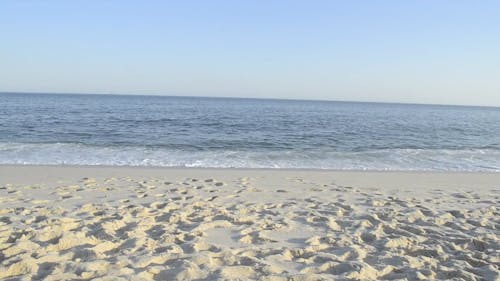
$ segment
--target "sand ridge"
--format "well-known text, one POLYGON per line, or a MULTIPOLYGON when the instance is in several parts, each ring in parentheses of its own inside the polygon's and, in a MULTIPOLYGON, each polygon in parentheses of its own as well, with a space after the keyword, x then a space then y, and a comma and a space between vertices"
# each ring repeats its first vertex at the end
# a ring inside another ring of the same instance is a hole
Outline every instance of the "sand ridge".
POLYGON ((334 176, 308 174, 281 173, 266 175, 242 173, 218 178, 195 172, 189 177, 168 175, 151 177, 123 176, 104 177, 82 176, 75 180, 59 180, 48 183, 24 185, 4 183, 0 184, 0 279, 9 280, 292 280, 425 280, 431 279, 486 280, 499 280, 500 250, 500 189, 455 189, 431 188, 424 192, 409 189, 393 190, 352 186, 338 183, 334 176))

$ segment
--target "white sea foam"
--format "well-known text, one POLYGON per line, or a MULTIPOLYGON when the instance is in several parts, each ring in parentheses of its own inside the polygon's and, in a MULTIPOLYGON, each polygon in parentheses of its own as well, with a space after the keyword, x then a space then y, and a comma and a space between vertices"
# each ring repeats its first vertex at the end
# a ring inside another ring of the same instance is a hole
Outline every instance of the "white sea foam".
POLYGON ((491 171, 500 172, 500 151, 494 149, 440 150, 416 149, 388 149, 357 152, 321 151, 249 151, 227 150, 189 151, 172 149, 131 146, 91 146, 79 144, 67 143, 36 144, 30 143, 0 143, 0 164, 36 164, 59 165, 95 165, 128 166, 194 167, 235 168, 301 168, 355 170, 429 171, 491 171))

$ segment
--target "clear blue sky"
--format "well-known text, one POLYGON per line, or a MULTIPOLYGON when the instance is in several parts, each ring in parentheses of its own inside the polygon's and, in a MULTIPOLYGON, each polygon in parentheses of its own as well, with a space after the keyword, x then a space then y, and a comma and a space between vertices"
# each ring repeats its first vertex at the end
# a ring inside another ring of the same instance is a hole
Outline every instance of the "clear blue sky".
POLYGON ((290 98, 486 105, 500 106, 500 1, 425 1, 226 1, 39 1, 1 0, 0 8, 0 91, 146 94, 290 98))

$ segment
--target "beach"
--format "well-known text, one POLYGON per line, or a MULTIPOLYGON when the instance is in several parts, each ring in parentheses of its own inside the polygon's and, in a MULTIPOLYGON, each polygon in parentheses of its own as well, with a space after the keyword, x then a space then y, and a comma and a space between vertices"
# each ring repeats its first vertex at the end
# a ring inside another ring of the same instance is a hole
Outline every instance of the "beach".
POLYGON ((0 73, 0 281, 77 280, 115 281, 238 280, 276 281, 361 280, 445 280, 500 281, 500 41, 498 36, 500 1, 316 1, 312 3, 304 1, 87 1, 2 1, 0 5, 0 32, 3 40, 0 73))
POLYGON ((375 280, 427 280, 431 279, 484 280, 499 280, 500 246, 500 174, 481 172, 379 172, 284 169, 215 169, 66 166, 28 166, 2 165, 0 171, 0 279, 7 280, 375 280))

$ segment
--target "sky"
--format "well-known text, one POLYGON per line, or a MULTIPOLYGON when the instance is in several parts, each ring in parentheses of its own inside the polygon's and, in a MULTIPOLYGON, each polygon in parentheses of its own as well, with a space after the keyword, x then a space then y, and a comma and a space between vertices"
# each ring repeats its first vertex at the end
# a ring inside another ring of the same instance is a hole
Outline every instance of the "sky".
POLYGON ((500 1, 423 0, 415 1, 333 1, 272 1, 217 1, 133 1, 115 0, 101 1, 1 0, 0 5, 0 92, 100 93, 307 99, 446 104, 500 106, 500 1))

